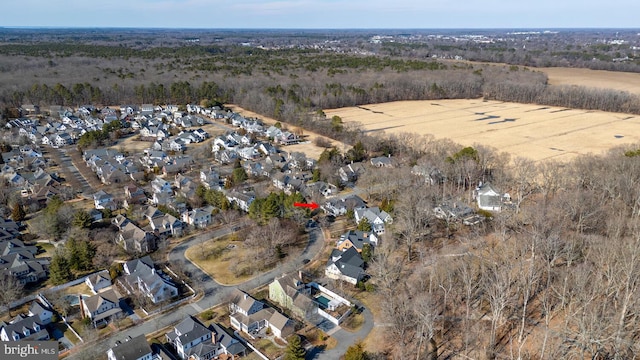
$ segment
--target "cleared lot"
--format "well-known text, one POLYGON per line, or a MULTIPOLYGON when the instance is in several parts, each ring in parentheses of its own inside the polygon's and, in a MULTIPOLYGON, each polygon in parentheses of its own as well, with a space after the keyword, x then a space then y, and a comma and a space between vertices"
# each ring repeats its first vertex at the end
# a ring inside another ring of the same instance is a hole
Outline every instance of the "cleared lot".
POLYGON ((579 154, 600 153, 614 146, 640 142, 640 117, 635 115, 582 110, 536 105, 477 100, 466 100, 406 101, 324 110, 328 117, 338 115, 346 122, 359 122, 366 131, 372 133, 408 133, 431 134, 438 138, 448 138, 463 145, 483 144, 493 146, 502 151, 536 160, 554 159, 562 161, 568 160, 579 154))

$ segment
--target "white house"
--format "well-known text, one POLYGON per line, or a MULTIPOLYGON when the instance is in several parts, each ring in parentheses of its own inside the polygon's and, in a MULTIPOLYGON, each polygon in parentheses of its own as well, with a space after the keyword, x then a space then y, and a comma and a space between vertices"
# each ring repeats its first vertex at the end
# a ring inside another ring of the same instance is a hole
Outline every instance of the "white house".
POLYGON ((354 213, 356 223, 360 223, 363 219, 367 219, 373 230, 376 234, 383 234, 385 231, 385 224, 389 224, 393 221, 391 216, 387 213, 377 207, 367 208, 356 209, 354 213))
POLYGON ((82 312, 84 317, 90 318, 95 327, 103 323, 108 323, 113 318, 118 318, 123 314, 119 304, 120 300, 120 296, 112 289, 105 291, 87 298, 82 297, 82 312))
POLYGON ((86 277, 85 282, 94 294, 97 294, 100 290, 108 287, 112 285, 110 274, 108 270, 103 270, 99 272, 86 277))

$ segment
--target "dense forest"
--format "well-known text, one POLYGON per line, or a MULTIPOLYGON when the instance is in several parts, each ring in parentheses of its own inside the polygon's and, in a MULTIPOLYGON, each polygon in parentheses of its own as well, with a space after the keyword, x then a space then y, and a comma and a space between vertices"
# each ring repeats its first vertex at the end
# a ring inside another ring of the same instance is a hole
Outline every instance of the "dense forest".
POLYGON ((342 137, 329 123, 314 116, 321 109, 403 100, 455 99, 478 98, 640 114, 640 98, 626 92, 570 87, 549 86, 545 74, 526 67, 467 63, 389 56, 339 53, 318 49, 298 47, 271 49, 232 45, 214 46, 188 45, 177 47, 140 48, 108 45, 97 46, 68 43, 0 44, 0 102, 4 115, 9 115, 9 109, 25 103, 76 106, 88 103, 99 105, 117 105, 125 103, 183 104, 203 101, 237 104, 247 109, 311 129, 338 138, 342 137))

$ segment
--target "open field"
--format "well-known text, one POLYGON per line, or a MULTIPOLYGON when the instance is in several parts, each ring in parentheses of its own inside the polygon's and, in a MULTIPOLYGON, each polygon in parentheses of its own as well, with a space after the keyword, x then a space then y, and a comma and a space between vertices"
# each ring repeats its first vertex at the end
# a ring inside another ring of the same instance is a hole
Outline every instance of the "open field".
POLYGON ((640 73, 634 73, 598 70, 593 70, 581 68, 565 68, 552 67, 548 68, 541 68, 535 69, 547 73, 549 85, 573 85, 594 88, 610 89, 617 90, 626 91, 633 94, 640 95, 640 73))
POLYGON ((522 156, 537 160, 553 159, 565 162, 580 154, 600 153, 614 146, 640 142, 640 116, 617 113, 611 113, 526 104, 509 103, 476 99, 465 100, 405 101, 326 110, 327 117, 338 115, 346 122, 359 122, 364 130, 372 134, 385 133, 406 133, 431 134, 437 138, 448 138, 465 146, 476 144, 489 145, 515 156, 522 156))

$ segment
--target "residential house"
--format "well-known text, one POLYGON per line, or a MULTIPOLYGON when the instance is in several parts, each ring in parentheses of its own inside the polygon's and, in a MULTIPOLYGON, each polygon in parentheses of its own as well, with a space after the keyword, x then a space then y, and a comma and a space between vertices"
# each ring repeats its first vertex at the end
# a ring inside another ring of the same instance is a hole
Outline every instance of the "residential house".
POLYGON ((200 171, 200 181, 206 189, 210 189, 217 190, 221 189, 221 185, 219 173, 218 173, 213 166, 207 170, 200 171))
POLYGON ((174 194, 170 183, 167 181, 159 177, 156 177, 151 183, 152 189, 154 193, 162 193, 170 195, 174 194))
POLYGON ((279 136, 275 138, 275 142, 276 142, 283 145, 288 145, 297 144, 300 140, 297 135, 288 131, 283 131, 279 136))
POLYGON ((96 273, 90 275, 86 277, 85 282, 86 284, 95 295, 101 290, 110 287, 112 284, 111 277, 108 270, 103 270, 96 273))
POLYGON ((312 322, 318 323, 327 320, 337 325, 339 325, 351 312, 352 303, 341 296, 325 287, 314 282, 305 283, 300 272, 297 276, 290 274, 279 277, 269 284, 269 299, 286 309, 290 310, 294 315, 312 322))
POLYGON ((510 202, 510 198, 509 194, 505 193, 501 193, 494 188, 490 183, 480 183, 480 185, 475 189, 474 193, 474 197, 477 201, 478 207, 483 210, 490 211, 500 212, 505 205, 510 202))
POLYGON ((294 329, 294 322, 275 310, 267 307, 261 302, 253 298, 246 293, 236 289, 229 305, 230 313, 230 322, 233 327, 238 330, 244 332, 253 337, 263 330, 269 329, 276 337, 285 338, 293 333, 294 329))
POLYGON ((107 356, 108 360, 153 360, 154 356, 151 348, 144 334, 142 334, 133 338, 129 336, 123 341, 116 341, 113 347, 110 348, 107 352, 107 356))
POLYGON ((33 317, 38 316, 42 324, 46 325, 50 324, 53 316, 53 310, 47 305, 45 305, 45 302, 40 300, 40 298, 38 295, 37 300, 32 302, 29 308, 28 316, 33 317))
POLYGON ((249 212, 249 207, 255 198, 255 196, 251 194, 236 192, 238 191, 230 191, 225 195, 230 204, 234 204, 240 209, 246 212, 249 212))
POLYGON ((178 289, 170 278, 166 274, 156 270, 153 262, 147 255, 145 257, 129 261, 124 265, 123 269, 125 273, 124 282, 132 292, 138 293, 150 299, 155 304, 168 300, 178 295, 178 289))
POLYGON ((249 147, 245 147, 241 148, 236 151, 238 155, 241 159, 248 160, 255 160, 260 158, 261 157, 261 153, 255 147, 251 146, 249 147))
POLYGON ((286 309, 290 310, 294 315, 301 319, 308 319, 317 313, 317 304, 311 298, 312 291, 311 287, 304 283, 300 276, 292 275, 284 275, 281 277, 275 278, 273 282, 269 284, 269 299, 286 309))
POLYGON ((116 319, 123 316, 122 310, 120 307, 120 296, 113 288, 88 297, 81 297, 82 315, 89 318, 94 326, 98 326, 109 322, 113 319, 116 319))
POLYGON ((355 248, 351 247, 343 252, 337 249, 333 250, 328 263, 325 269, 325 275, 330 278, 345 281, 355 285, 359 281, 365 276, 364 267, 364 262, 359 252, 355 248))
POLYGON ((120 230, 115 241, 128 252, 133 253, 143 254, 151 252, 157 249, 157 237, 151 232, 145 231, 130 221, 126 220, 120 227, 120 230))
POLYGON ((115 210, 117 207, 114 202, 114 197, 103 190, 99 190, 99 191, 93 194, 94 207, 99 210, 106 209, 115 210))
POLYGON ((125 199, 123 205, 126 209, 133 205, 141 205, 147 203, 148 199, 146 194, 143 189, 133 184, 131 184, 124 187, 125 199))
POLYGON ((356 223, 360 223, 363 219, 367 219, 368 223, 371 225, 372 231, 378 234, 384 234, 385 230, 385 224, 389 224, 393 222, 392 218, 389 214, 382 210, 377 207, 371 208, 362 208, 354 210, 355 219, 356 223))
POLYGON ((345 215, 348 210, 353 210, 354 212, 359 209, 366 208, 366 202, 357 195, 350 195, 342 199, 338 198, 334 198, 328 201, 320 207, 328 214, 335 216, 345 215))
POLYGON ((0 276, 14 276, 21 284, 34 283, 46 279, 48 275, 49 258, 37 258, 31 253, 27 251, 20 251, 1 256, 0 257, 0 276))
POLYGON ((50 336, 45 326, 39 316, 27 316, 22 314, 19 315, 8 323, 0 322, 0 340, 5 341, 45 341, 50 339, 50 336))
POLYGON ((470 207, 462 203, 456 202, 446 202, 438 206, 433 209, 434 215, 436 218, 448 221, 453 221, 462 220, 468 217, 473 216, 474 212, 470 207))
POLYGON ((327 197, 337 193, 339 191, 335 185, 321 181, 317 181, 310 183, 306 184, 306 188, 304 190, 304 194, 309 197, 313 197, 316 195, 321 195, 327 197))
POLYGON ((177 354, 181 359, 206 360, 214 359, 223 354, 227 354, 233 356, 244 356, 246 353, 246 348, 236 339, 232 337, 217 324, 213 324, 208 327, 203 324, 193 316, 189 316, 175 326, 173 330, 166 334, 167 341, 172 344, 177 354))
POLYGON ((363 163, 359 162, 348 164, 338 169, 338 174, 342 182, 347 183, 356 181, 360 175, 364 173, 366 170, 363 163))
POLYGON ((389 156, 384 156, 372 158, 370 160, 371 165, 375 166, 376 167, 380 167, 393 168, 395 165, 395 161, 391 158, 390 154, 389 156))
POLYGON ((424 177, 426 183, 430 185, 442 184, 444 182, 445 178, 441 171, 437 168, 433 166, 426 164, 421 165, 416 165, 412 167, 411 173, 415 175, 424 177))
POLYGON ((150 220, 149 225, 154 232, 157 236, 181 236, 183 231, 184 224, 171 214, 165 214, 161 217, 157 217, 150 220))
POLYGON ((187 224, 193 226, 197 228, 204 228, 211 224, 211 214, 215 208, 212 206, 205 206, 207 207, 198 208, 188 211, 183 212, 182 217, 182 221, 187 224))
POLYGON ((336 248, 341 251, 344 251, 348 249, 354 247, 360 254, 366 244, 375 247, 378 243, 378 239, 373 232, 369 233, 358 230, 350 230, 343 234, 342 234, 336 244, 336 248))

